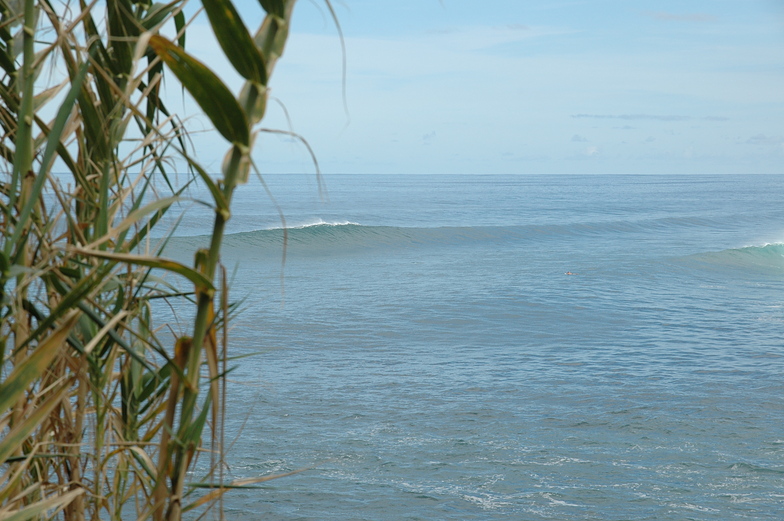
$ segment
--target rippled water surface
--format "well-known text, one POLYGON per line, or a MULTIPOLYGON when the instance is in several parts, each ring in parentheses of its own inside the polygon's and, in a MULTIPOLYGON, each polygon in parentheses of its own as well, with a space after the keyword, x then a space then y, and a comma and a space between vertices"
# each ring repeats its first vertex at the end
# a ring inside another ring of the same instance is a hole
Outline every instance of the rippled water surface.
MULTIPOLYGON (((227 516, 232 519, 330 520, 597 519, 781 519, 784 514, 784 348, 784 205, 784 176, 327 176, 328 199, 320 199, 314 177, 273 175, 268 180, 290 226, 282 291, 281 286, 282 233, 277 212, 260 190, 248 186, 240 192, 223 261, 234 272, 233 299, 245 298, 230 335, 234 354, 260 353, 238 361, 230 396, 231 478, 249 477, 300 469, 304 472, 228 496, 227 516)), ((200 246, 205 223, 196 216, 183 221, 173 250, 184 251, 200 246)))

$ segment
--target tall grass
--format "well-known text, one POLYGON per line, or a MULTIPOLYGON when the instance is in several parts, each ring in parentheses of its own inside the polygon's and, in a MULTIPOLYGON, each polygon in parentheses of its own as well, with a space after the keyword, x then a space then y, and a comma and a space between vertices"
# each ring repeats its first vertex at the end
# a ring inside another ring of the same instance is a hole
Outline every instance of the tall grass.
POLYGON ((236 97, 210 69, 185 51, 187 24, 181 0, 160 4, 124 0, 52 2, 48 0, 0 0, 0 220, 0 519, 180 519, 185 510, 207 511, 230 486, 243 486, 253 482, 221 483, 221 397, 225 392, 228 307, 227 290, 220 275, 220 248, 234 190, 249 178, 254 131, 265 112, 268 80, 287 40, 294 0, 258 0, 265 17, 254 33, 248 31, 231 0, 203 0, 203 6, 224 55, 246 82, 236 97), (208 186, 215 218, 211 239, 188 266, 161 257, 163 245, 151 240, 151 232, 183 194, 172 180, 172 164, 187 163, 191 177, 208 186), (228 151, 220 175, 212 178, 189 153, 185 128, 159 97, 162 76, 171 74, 190 94, 227 142, 228 151), (196 306, 192 334, 166 341, 153 321, 153 304, 162 299, 196 306), (188 280, 194 290, 183 293, 166 283, 165 273, 188 280), (194 475, 195 462, 203 452, 212 452, 206 476, 194 475))

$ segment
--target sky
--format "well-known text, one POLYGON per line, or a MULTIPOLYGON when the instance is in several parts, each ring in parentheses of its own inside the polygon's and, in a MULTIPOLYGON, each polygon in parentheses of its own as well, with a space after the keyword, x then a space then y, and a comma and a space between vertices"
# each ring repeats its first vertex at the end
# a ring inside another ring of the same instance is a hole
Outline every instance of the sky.
MULTIPOLYGON (((333 0, 346 48, 345 83, 340 38, 323 0, 299 0, 294 12, 289 43, 270 80, 272 98, 263 127, 295 131, 309 142, 323 173, 442 174, 583 174, 590 173, 661 174, 784 173, 784 0, 592 0, 588 1, 528 0, 333 0)), ((253 156, 263 173, 314 172, 307 148, 291 138, 261 133, 253 156)), ((212 39, 203 17, 193 23, 186 49, 214 68, 236 94, 242 85, 212 39)), ((207 131, 194 137, 198 154, 208 167, 218 170, 228 144, 207 131)), ((240 0, 236 3, 252 32, 263 15, 257 0, 240 0)), ((207 121, 191 103, 181 101, 195 129, 208 128, 207 121)))

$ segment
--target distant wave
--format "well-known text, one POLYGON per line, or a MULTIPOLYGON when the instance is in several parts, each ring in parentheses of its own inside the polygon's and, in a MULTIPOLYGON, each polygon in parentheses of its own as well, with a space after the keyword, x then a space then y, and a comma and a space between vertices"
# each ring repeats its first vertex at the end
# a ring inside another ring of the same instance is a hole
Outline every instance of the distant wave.
MULTIPOLYGON (((331 222, 325 221, 321 219, 317 219, 312 221, 308 221, 304 223, 298 224, 292 224, 287 227, 288 230, 302 229, 307 228, 321 226, 333 226, 356 225, 360 225, 354 222, 348 221, 335 221, 331 222)), ((282 227, 272 227, 265 230, 277 230, 282 229, 282 227)))
MULTIPOLYGON (((315 222, 287 228, 274 228, 228 234, 224 239, 224 251, 236 255, 281 255, 285 238, 287 251, 292 254, 330 255, 370 249, 391 248, 396 249, 453 245, 516 240, 524 235, 537 234, 534 229, 526 227, 440 227, 435 228, 380 226, 370 226, 347 221, 343 222, 315 222)), ((193 250, 204 245, 206 236, 193 237, 174 237, 168 246, 176 250, 193 250)))
MULTIPOLYGON (((271 228, 227 234, 224 239, 224 253, 230 257, 253 258, 282 255, 285 238, 287 252, 292 255, 330 256, 382 249, 396 250, 447 247, 502 247, 519 243, 542 243, 584 238, 608 239, 621 241, 654 235, 668 236, 700 228, 717 229, 727 225, 704 217, 664 217, 655 219, 613 220, 564 224, 532 224, 528 225, 413 227, 365 225, 347 220, 330 222, 319 219, 286 228, 271 228)), ((776 243, 692 255, 683 259, 689 262, 697 262, 718 267, 773 270, 784 270, 784 244, 776 243)), ((172 254, 191 252, 206 245, 206 235, 190 237, 173 237, 166 250, 172 254)))
POLYGON ((688 256, 687 259, 719 267, 724 267, 770 271, 784 271, 784 243, 769 243, 759 246, 748 246, 714 252, 706 252, 688 256))
MULTIPOLYGON (((274 228, 235 233, 226 236, 224 242, 225 252, 240 255, 263 255, 267 252, 278 256, 282 250, 285 238, 288 251, 293 254, 336 254, 369 249, 388 248, 396 249, 446 246, 499 245, 524 241, 544 241, 584 237, 622 236, 628 234, 671 233, 682 229, 718 226, 709 219, 693 217, 667 217, 658 219, 636 220, 615 220, 559 224, 479 226, 410 227, 365 225, 346 220, 330 222, 319 220, 304 223, 284 229, 274 228)), ((188 250, 203 246, 205 237, 178 237, 172 240, 172 246, 188 250)))
MULTIPOLYGON (((464 227, 460 228, 415 228, 384 226, 369 226, 348 222, 322 222, 287 228, 285 234, 287 247, 292 251, 307 252, 327 252, 331 250, 347 251, 353 249, 362 249, 384 247, 399 247, 423 245, 450 244, 488 240, 499 240, 504 234, 501 228, 464 227)), ((284 230, 279 228, 231 234, 225 238, 224 245, 229 249, 240 249, 270 246, 283 246, 284 230)))

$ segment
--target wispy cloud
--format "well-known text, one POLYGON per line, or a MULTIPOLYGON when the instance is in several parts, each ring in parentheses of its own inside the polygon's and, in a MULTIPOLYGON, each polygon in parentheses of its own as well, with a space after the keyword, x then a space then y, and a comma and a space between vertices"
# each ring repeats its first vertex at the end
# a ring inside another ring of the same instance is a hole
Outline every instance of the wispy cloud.
POLYGON ((768 136, 764 134, 758 134, 751 137, 744 142, 745 144, 756 145, 763 145, 768 146, 773 145, 780 146, 784 141, 780 137, 768 136))
POLYGON ((601 150, 596 146, 588 146, 579 151, 579 152, 565 157, 565 159, 572 160, 584 160, 597 159, 601 157, 601 150))
POLYGON ((716 22, 718 17, 704 13, 700 13, 678 14, 666 12, 646 12, 645 15, 658 21, 671 22, 716 22))
POLYGON ((581 113, 571 115, 572 118, 583 119, 601 119, 624 120, 640 120, 663 121, 728 121, 729 118, 716 116, 695 117, 684 115, 666 115, 644 114, 589 114, 581 113))
POLYGON ((443 48, 447 48, 451 51, 480 51, 490 49, 498 45, 510 44, 541 37, 567 34, 573 30, 556 27, 532 26, 513 23, 500 25, 470 25, 446 27, 428 31, 424 33, 425 39, 415 42, 418 46, 433 45, 443 48))

